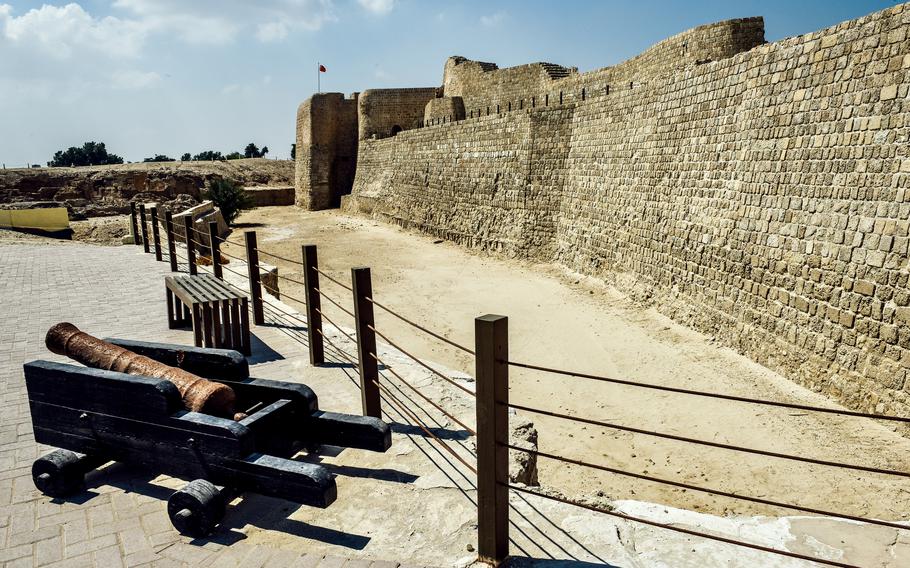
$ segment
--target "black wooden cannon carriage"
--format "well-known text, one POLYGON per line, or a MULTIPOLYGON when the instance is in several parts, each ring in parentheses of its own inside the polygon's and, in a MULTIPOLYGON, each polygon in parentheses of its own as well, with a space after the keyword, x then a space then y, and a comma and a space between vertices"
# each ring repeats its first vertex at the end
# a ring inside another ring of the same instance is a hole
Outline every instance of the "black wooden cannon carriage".
POLYGON ((168 515, 179 532, 193 536, 207 535, 222 519, 228 502, 238 492, 250 491, 316 507, 328 507, 336 498, 336 483, 330 472, 322 466, 289 459, 303 449, 313 449, 323 444, 384 452, 392 445, 389 424, 374 418, 320 411, 315 393, 304 384, 250 378, 247 360, 235 351, 112 339, 108 341, 155 360, 230 386, 236 394, 238 409, 248 409, 248 416, 238 421, 185 410, 178 388, 166 380, 39 360, 23 365, 36 441, 61 448, 34 461, 32 472, 36 487, 49 496, 62 497, 80 491, 86 473, 112 460, 137 464, 151 470, 191 481, 168 500, 168 515))

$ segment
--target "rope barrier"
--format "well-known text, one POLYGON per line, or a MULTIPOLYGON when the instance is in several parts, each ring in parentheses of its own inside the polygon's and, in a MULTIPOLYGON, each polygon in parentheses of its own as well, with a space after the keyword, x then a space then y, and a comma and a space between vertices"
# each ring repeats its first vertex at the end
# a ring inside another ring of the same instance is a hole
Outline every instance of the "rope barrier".
POLYGON ((339 355, 347 362, 353 365, 354 368, 358 368, 358 362, 354 360, 342 350, 340 346, 339 346, 329 339, 329 337, 325 335, 321 329, 314 330, 321 335, 325 341, 327 343, 334 348, 338 355, 339 355))
POLYGON ((769 553, 830 566, 835 566, 841 568, 861 568, 861 567, 836 561, 818 558, 751 543, 689 529, 629 515, 578 502, 570 499, 530 490, 513 484, 498 482, 498 484, 512 490, 575 506, 611 516, 627 521, 639 523, 688 535, 703 538, 769 553))
POLYGON ((235 256, 227 253, 222 250, 218 249, 220 254, 232 259, 243 262, 246 262, 246 259, 235 256))
POLYGON ((320 316, 331 324, 342 334, 349 340, 356 345, 356 340, 344 331, 342 330, 340 326, 323 313, 320 309, 314 308, 315 311, 320 314, 320 316))
POLYGON ((385 368, 406 386, 444 415, 456 423, 473 436, 476 436, 476 432, 472 429, 421 392, 407 381, 374 353, 369 353, 369 355, 385 368))
POLYGON ((274 311, 278 313, 299 321, 300 323, 307 324, 306 320, 302 319, 298 316, 289 312, 282 310, 273 305, 268 303, 269 302, 264 302, 263 305, 264 308, 269 308, 274 311))
POLYGON ((263 250, 259 248, 254 249, 261 254, 281 260, 294 264, 298 265, 303 266, 303 262, 289 259, 263 250))
MULTIPOLYGON (((447 444, 437 436, 430 431, 416 415, 399 402, 397 410, 403 414, 407 414, 415 422, 417 426, 438 443, 447 451, 473 473, 477 475, 477 469, 469 463, 447 444)), ((375 385, 390 398, 394 397, 385 387, 378 382, 374 380, 373 383, 375 385)))
POLYGON ((610 467, 556 455, 541 451, 523 448, 510 444, 500 444, 512 450, 523 452, 571 464, 599 470, 619 475, 706 493, 714 495, 736 499, 830 517, 834 517, 893 528, 901 530, 910 530, 910 525, 905 525, 898 523, 873 519, 806 507, 800 505, 785 503, 704 487, 689 484, 622 470, 610 467))
POLYGON ((314 268, 318 273, 337 285, 349 291, 353 291, 352 287, 351 287, 336 279, 324 272, 318 268, 314 268))
POLYGON ((276 276, 280 279, 282 279, 301 286, 306 286, 306 284, 304 283, 280 274, 276 273, 276 276))
POLYGON ((421 331, 454 347, 472 355, 475 355, 474 351, 455 342, 414 322, 395 312, 372 298, 367 296, 365 299, 386 312, 404 322, 421 331))
POLYGON ((321 297, 325 299, 351 317, 357 319, 354 313, 344 307, 338 302, 334 300, 323 292, 318 288, 313 289, 322 296, 321 297))
POLYGON ((305 301, 294 297, 284 292, 279 291, 282 300, 286 298, 304 305, 306 305, 305 301))
POLYGON ((567 376, 589 379, 616 384, 690 395, 777 407, 873 419, 906 422, 910 422, 910 418, 819 407, 814 406, 752 398, 680 388, 606 377, 571 371, 567 371, 512 361, 507 361, 508 364, 515 367, 552 373, 567 376))
POLYGON ((447 382, 472 396, 477 396, 474 392, 460 384, 456 382, 439 371, 431 367, 410 353, 399 346, 385 335, 377 330, 372 326, 366 326, 370 329, 394 348, 406 355, 425 368, 438 376, 447 382))
POLYGON ((895 476, 910 478, 910 473, 900 471, 883 469, 866 466, 829 461, 744 447, 675 435, 666 433, 651 431, 589 419, 571 416, 509 403, 508 407, 515 409, 597 426, 655 437, 747 453, 820 465, 895 476))

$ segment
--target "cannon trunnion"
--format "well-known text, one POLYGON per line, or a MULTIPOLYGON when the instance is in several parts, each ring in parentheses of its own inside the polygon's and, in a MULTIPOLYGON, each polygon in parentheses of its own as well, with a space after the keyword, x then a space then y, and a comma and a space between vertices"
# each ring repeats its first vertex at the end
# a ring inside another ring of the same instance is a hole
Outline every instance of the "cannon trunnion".
POLYGON ((34 361, 23 365, 36 442, 62 448, 34 461, 32 473, 37 489, 53 497, 64 497, 82 489, 85 473, 110 461, 121 461, 192 481, 169 499, 168 512, 174 526, 182 533, 197 537, 209 533, 220 521, 234 493, 250 491, 317 507, 328 507, 338 496, 333 474, 321 466, 292 459, 300 450, 326 444, 383 452, 392 445, 389 425, 375 418, 320 411, 316 394, 304 384, 250 378, 246 360, 239 352, 123 340, 107 340, 148 357, 230 386, 236 392, 238 409, 251 409, 248 416, 238 421, 187 411, 175 386, 166 380, 45 361, 34 361))

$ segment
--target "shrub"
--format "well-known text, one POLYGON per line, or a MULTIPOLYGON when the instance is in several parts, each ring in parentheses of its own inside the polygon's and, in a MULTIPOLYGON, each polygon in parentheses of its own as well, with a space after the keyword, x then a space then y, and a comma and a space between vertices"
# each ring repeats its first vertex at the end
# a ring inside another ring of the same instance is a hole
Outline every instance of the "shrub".
POLYGON ((204 197, 210 200, 220 209, 225 220, 228 224, 232 224, 233 222, 242 211, 252 208, 252 200, 243 188, 237 183, 231 180, 225 179, 217 179, 210 181, 205 192, 204 197))

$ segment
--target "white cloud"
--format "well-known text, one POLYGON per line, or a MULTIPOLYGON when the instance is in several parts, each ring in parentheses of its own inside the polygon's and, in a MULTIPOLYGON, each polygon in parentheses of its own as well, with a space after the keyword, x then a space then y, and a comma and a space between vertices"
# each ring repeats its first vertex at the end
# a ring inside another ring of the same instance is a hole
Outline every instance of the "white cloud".
POLYGON ((480 22, 483 26, 490 27, 494 27, 500 24, 506 17, 506 13, 502 11, 497 11, 496 13, 489 15, 485 15, 480 17, 480 22))
POLYGON ((94 18, 77 4, 71 3, 61 7, 47 5, 31 10, 20 16, 14 16, 11 5, 0 5, 0 39, 6 39, 10 44, 30 50, 39 50, 58 59, 68 59, 77 51, 84 49, 114 57, 130 57, 138 54, 145 39, 146 32, 138 22, 112 17, 94 18))
POLYGON ((359 4, 368 11, 377 14, 385 14, 390 12, 394 8, 395 0, 358 0, 359 4))
POLYGON ((392 78, 391 75, 382 68, 377 66, 374 71, 374 77, 381 81, 387 81, 392 78))
POLYGON ((161 76, 155 72, 144 72, 133 70, 127 70, 114 73, 111 77, 111 86, 116 89, 129 90, 135 90, 147 88, 153 86, 161 81, 161 76))
POLYGON ((230 43, 250 30, 258 40, 266 42, 283 40, 293 30, 318 30, 326 23, 335 20, 332 0, 271 0, 254 3, 242 0, 196 0, 189 2, 182 0, 115 0, 114 7, 130 13, 154 31, 175 33, 187 43, 219 45, 230 43))
POLYGON ((258 24, 256 35, 259 40, 263 42, 279 41, 286 38, 288 34, 288 28, 287 23, 280 21, 258 24))

